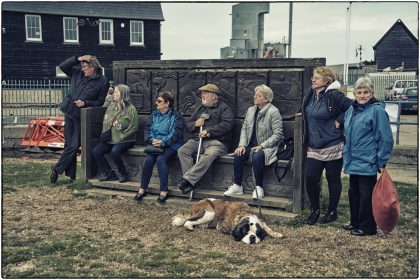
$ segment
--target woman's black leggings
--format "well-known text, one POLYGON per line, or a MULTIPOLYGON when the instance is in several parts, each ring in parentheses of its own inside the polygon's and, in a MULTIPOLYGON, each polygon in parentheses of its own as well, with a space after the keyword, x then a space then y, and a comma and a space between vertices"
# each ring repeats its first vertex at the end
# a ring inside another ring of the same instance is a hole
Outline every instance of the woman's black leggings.
POLYGON ((343 164, 343 158, 329 161, 322 161, 311 158, 307 158, 305 167, 306 171, 306 187, 308 195, 310 202, 310 207, 313 209, 319 209, 320 207, 321 176, 325 167, 326 172, 326 176, 328 184, 329 194, 329 203, 328 210, 332 211, 336 210, 338 205, 341 193, 342 187, 341 176, 341 172, 343 164))

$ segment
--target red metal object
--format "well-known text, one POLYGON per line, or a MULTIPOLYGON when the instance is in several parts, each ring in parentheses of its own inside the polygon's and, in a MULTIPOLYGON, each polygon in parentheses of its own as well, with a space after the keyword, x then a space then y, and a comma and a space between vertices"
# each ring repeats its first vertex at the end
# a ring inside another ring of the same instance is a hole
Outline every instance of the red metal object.
POLYGON ((30 120, 27 128, 24 134, 21 144, 23 146, 45 147, 52 148, 64 148, 64 117, 49 117, 47 118, 35 118, 30 120))

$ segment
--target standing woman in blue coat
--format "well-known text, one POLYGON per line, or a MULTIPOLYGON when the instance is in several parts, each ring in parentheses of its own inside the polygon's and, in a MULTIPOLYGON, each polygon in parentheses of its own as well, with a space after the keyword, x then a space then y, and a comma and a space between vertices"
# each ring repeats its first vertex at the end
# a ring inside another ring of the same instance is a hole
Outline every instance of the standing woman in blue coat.
POLYGON ((147 195, 146 189, 147 190, 155 163, 157 164, 160 183, 160 194, 157 200, 158 203, 164 203, 169 196, 168 191, 168 161, 177 154, 178 149, 184 144, 183 133, 185 124, 182 115, 178 112, 174 110, 174 97, 172 93, 168 91, 163 91, 158 94, 158 97, 155 103, 157 108, 151 115, 147 126, 144 133, 145 143, 162 149, 165 151, 160 154, 148 154, 144 162, 144 165, 142 171, 140 188, 134 199, 138 201, 142 200, 143 197, 147 195))
POLYGON ((372 211, 372 195, 374 186, 377 180, 377 173, 382 173, 389 159, 390 159, 393 146, 393 137, 389 122, 389 118, 384 108, 384 104, 379 102, 374 97, 374 90, 372 81, 366 77, 362 77, 356 81, 354 88, 354 93, 356 101, 348 110, 345 115, 344 130, 345 138, 346 142, 344 152, 344 172, 350 175, 350 186, 348 192, 350 208, 350 224, 342 226, 344 229, 351 231, 351 234, 357 236, 374 235, 377 231, 376 225, 372 211))
POLYGON ((328 210, 319 222, 323 224, 331 222, 337 219, 337 208, 342 190, 341 173, 343 162, 342 154, 344 143, 343 126, 344 114, 353 101, 345 96, 340 90, 341 85, 336 79, 336 75, 329 67, 318 67, 313 71, 312 84, 310 89, 303 99, 302 107, 304 123, 304 143, 307 150, 307 156, 305 164, 306 187, 310 203, 311 212, 306 222, 311 225, 316 223, 320 215, 320 202, 321 180, 322 173, 325 168, 329 194, 329 199, 328 210))

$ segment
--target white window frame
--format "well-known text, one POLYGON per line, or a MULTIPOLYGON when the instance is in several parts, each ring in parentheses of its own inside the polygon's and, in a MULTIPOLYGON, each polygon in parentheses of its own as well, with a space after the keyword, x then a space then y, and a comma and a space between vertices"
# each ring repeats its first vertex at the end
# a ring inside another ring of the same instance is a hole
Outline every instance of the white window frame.
POLYGON ((111 19, 100 19, 99 22, 99 43, 102 44, 113 44, 114 42, 113 25, 113 20, 111 19), (104 23, 106 22, 110 23, 110 40, 104 40, 102 37, 102 23, 104 23))
POLYGON ((42 42, 42 26, 41 17, 40 15, 26 14, 25 17, 25 26, 26 40, 29 41, 42 42), (39 38, 31 38, 29 37, 28 28, 28 18, 31 17, 35 17, 38 19, 39 23, 39 38))
POLYGON ((63 17, 63 36, 64 42, 74 43, 78 43, 79 41, 79 27, 77 23, 78 22, 78 18, 76 17, 63 17), (69 19, 75 20, 76 26, 76 39, 74 40, 66 39, 66 20, 70 20, 69 19))
POLYGON ((143 46, 144 44, 144 22, 142 21, 130 21, 130 45, 135 46, 143 46), (141 23, 141 42, 134 42, 132 39, 133 28, 133 24, 138 24, 136 23, 141 23))

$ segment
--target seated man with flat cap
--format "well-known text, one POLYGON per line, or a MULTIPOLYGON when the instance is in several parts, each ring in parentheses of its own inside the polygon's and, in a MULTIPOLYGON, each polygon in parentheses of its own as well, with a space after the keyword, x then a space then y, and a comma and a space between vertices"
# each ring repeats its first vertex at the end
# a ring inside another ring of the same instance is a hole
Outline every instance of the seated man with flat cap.
POLYGON ((202 104, 196 108, 186 123, 186 130, 195 136, 186 142, 178 151, 178 156, 180 161, 183 174, 183 178, 179 181, 178 186, 184 195, 193 190, 195 185, 204 175, 215 159, 228 153, 231 140, 231 133, 234 123, 234 114, 227 104, 219 100, 220 92, 219 88, 214 84, 208 84, 199 88, 202 104), (197 153, 200 147, 198 162, 197 159, 197 153))

